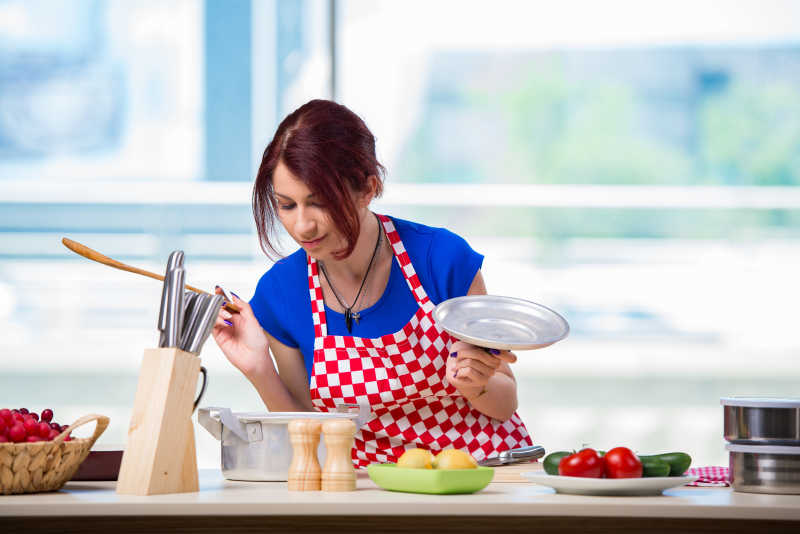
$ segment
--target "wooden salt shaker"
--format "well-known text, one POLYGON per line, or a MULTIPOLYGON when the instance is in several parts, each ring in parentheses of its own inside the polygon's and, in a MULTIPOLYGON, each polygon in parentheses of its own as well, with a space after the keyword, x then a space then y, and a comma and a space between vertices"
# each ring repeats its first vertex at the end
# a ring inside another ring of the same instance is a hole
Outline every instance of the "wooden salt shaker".
POLYGON ((289 422, 288 427, 289 436, 293 449, 293 454, 288 473, 288 491, 319 491, 321 487, 321 472, 317 454, 321 428, 321 421, 312 419, 297 419, 289 422))
POLYGON ((322 491, 354 491, 356 486, 356 475, 352 461, 352 452, 353 442, 356 426, 351 419, 334 419, 325 422, 322 427, 327 452, 327 456, 322 474, 322 491))

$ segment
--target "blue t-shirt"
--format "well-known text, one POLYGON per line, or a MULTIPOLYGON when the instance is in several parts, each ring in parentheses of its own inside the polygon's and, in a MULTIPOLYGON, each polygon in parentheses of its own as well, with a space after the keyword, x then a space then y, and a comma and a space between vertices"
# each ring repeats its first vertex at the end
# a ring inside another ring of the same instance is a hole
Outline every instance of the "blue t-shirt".
MULTIPOLYGON (((250 305, 261 326, 275 338, 289 347, 299 348, 304 358, 307 375, 310 380, 313 361, 314 335, 308 281, 307 257, 303 248, 276 262, 260 279, 250 305)), ((482 264, 483 256, 474 251, 463 238, 445 229, 431 227, 395 218, 391 218, 404 245, 421 283, 431 301, 435 304, 451 298, 465 295, 482 264)), ((347 333, 343 314, 335 312, 325 305, 329 335, 341 335, 368 338, 374 338, 400 331, 419 309, 395 258, 391 265, 391 273, 384 293, 374 305, 359 311, 361 321, 352 323, 352 333, 347 333)))

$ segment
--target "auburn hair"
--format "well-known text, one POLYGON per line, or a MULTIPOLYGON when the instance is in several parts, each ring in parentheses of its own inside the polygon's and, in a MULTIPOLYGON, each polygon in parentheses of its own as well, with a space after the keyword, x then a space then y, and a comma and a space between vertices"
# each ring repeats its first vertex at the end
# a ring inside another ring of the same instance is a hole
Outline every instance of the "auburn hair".
POLYGON ((334 254, 339 260, 352 254, 361 229, 353 194, 366 191, 369 186, 369 176, 375 176, 378 180, 375 197, 382 193, 385 169, 377 160, 375 150, 375 138, 362 119, 348 108, 332 101, 318 99, 309 101, 288 115, 279 125, 273 138, 264 151, 253 189, 252 207, 261 249, 270 257, 282 255, 275 249, 276 237, 277 202, 273 191, 273 174, 280 161, 317 196, 335 227, 347 242, 346 247, 334 254))

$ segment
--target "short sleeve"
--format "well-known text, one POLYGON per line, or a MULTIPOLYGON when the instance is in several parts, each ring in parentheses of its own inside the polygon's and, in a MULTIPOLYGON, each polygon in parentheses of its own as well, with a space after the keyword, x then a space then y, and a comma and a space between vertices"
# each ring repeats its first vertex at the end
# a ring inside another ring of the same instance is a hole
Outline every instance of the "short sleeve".
POLYGON ((429 253, 428 264, 437 295, 430 295, 437 303, 448 299, 466 295, 477 273, 481 267, 484 256, 474 251, 464 238, 446 229, 437 229, 432 239, 429 253))
POLYGON ((299 343, 279 321, 276 309, 284 308, 285 297, 278 284, 273 283, 277 277, 271 270, 264 274, 259 281, 254 295, 250 302, 254 314, 260 324, 269 334, 288 347, 299 348, 299 343))

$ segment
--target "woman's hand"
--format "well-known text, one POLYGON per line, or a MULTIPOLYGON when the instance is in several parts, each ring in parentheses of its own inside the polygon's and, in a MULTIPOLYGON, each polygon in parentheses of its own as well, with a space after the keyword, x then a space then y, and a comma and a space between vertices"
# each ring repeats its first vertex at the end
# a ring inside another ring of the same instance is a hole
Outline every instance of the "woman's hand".
POLYGON ((512 363, 516 361, 516 356, 508 351, 501 351, 494 349, 486 349, 461 341, 456 341, 450 348, 450 356, 447 362, 446 372, 448 381, 462 393, 468 399, 474 398, 479 395, 503 362, 512 363))
MULTIPOLYGON (((217 344, 230 362, 249 378, 261 372, 265 366, 271 366, 272 362, 268 355, 268 340, 264 331, 255 317, 249 304, 233 294, 232 300, 240 309, 240 313, 232 314, 223 308, 220 309, 212 334, 217 344)), ((223 291, 218 286, 214 293, 224 295, 223 291)))

